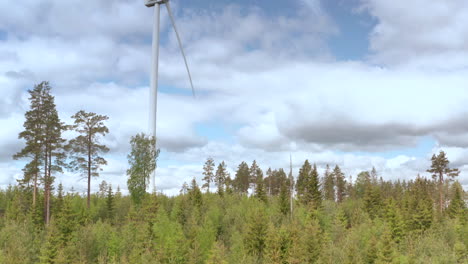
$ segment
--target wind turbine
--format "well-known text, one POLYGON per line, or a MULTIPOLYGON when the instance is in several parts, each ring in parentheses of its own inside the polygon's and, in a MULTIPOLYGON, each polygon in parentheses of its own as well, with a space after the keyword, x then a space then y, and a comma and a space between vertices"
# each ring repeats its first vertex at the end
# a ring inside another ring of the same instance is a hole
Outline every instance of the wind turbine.
MULTIPOLYGON (((157 106, 158 71, 159 49, 160 18, 160 6, 165 4, 170 19, 175 32, 179 47, 181 51, 183 57, 190 82, 191 87, 193 96, 195 97, 195 93, 192 80, 191 75, 178 31, 175 22, 170 6, 169 0, 144 0, 147 7, 154 7, 154 15, 152 47, 152 56, 151 79, 150 100, 149 119, 149 127, 154 138, 156 138, 156 128, 157 106)), ((152 176, 153 186, 153 190, 155 190, 155 181, 156 169, 152 176)))

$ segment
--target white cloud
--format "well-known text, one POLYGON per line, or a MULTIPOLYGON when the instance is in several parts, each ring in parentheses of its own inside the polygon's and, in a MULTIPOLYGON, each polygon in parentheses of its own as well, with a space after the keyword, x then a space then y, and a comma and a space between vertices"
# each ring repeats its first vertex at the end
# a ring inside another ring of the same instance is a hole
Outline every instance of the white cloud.
MULTIPOLYGON (((320 166, 340 164, 348 175, 375 167, 388 179, 411 178, 426 170, 428 157, 414 157, 403 155, 386 159, 376 154, 358 154, 354 151, 377 151, 415 146, 422 136, 433 136, 443 147, 450 146, 449 156, 458 167, 468 163, 463 157, 468 145, 468 122, 465 107, 468 95, 465 91, 468 84, 466 69, 451 69, 460 65, 459 59, 449 56, 446 64, 452 71, 438 71, 436 67, 407 67, 408 62, 434 60, 446 52, 458 55, 466 51, 462 37, 455 43, 441 42, 428 26, 425 39, 420 39, 410 26, 406 28, 390 16, 399 10, 394 4, 388 11, 386 2, 365 1, 368 10, 380 21, 370 39, 374 53, 372 59, 389 66, 381 68, 364 62, 335 62, 326 45, 327 38, 337 32, 337 27, 317 1, 305 1, 295 16, 270 17, 260 9, 229 6, 220 11, 176 10, 178 24, 186 49, 198 95, 196 99, 173 93, 160 93, 158 99, 158 137, 164 152, 158 171, 157 187, 176 193, 184 181, 189 182, 194 176, 200 179, 203 162, 210 155, 218 162, 225 159, 232 173, 240 162, 257 159, 262 168, 289 167, 289 152, 293 154, 295 173, 306 158, 320 166), (233 128, 234 142, 227 143, 196 132, 195 125, 220 121, 233 128), (403 41, 392 43, 394 37, 403 41)), ((19 164, 8 159, 22 146, 17 137, 23 121, 22 116, 27 108, 27 92, 35 83, 47 79, 51 81, 60 115, 64 121, 71 122, 70 116, 81 109, 107 115, 110 133, 103 141, 112 149, 101 178, 94 181, 93 189, 103 179, 125 189, 126 180, 125 171, 130 136, 148 130, 148 88, 145 84, 150 62, 151 13, 140 2, 119 0, 109 3, 100 0, 89 2, 25 1, 8 3, 8 8, 0 4, 0 29, 9 31, 8 38, 0 44, 0 155, 3 168, 1 178, 6 182, 20 175, 19 164), (17 13, 27 4, 31 5, 22 15, 17 13)), ((167 18, 163 14, 160 78, 161 86, 189 89, 184 65, 167 18)), ((68 174, 59 178, 67 185, 82 190, 86 186, 68 174)), ((427 18, 410 18, 405 9, 400 13, 409 22, 425 22, 427 18)), ((442 32, 456 22, 440 25, 442 32)), ((453 29, 463 32, 463 25, 453 29)))
POLYGON ((465 0, 443 1, 433 1, 415 0, 411 1, 399 0, 395 1, 377 0, 362 0, 363 5, 378 21, 370 37, 371 48, 375 53, 373 59, 378 62, 393 65, 393 64, 434 69, 441 69, 466 68, 467 64, 465 59, 468 54, 468 19, 466 15, 468 11, 468 4, 465 0))

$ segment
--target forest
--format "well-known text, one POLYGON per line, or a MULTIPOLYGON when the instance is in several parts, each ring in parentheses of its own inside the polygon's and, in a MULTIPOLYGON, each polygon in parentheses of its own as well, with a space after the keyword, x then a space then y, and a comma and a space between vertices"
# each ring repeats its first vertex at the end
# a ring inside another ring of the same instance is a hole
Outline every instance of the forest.
POLYGON ((106 162, 104 155, 110 150, 99 141, 109 132, 105 124, 108 117, 80 110, 72 117, 75 123, 67 125, 60 121, 49 83, 42 82, 29 91, 30 110, 25 113, 24 131, 18 135, 26 144, 13 158, 25 161, 24 177, 0 192, 0 263, 241 263, 245 264, 274 263, 468 263, 468 210, 466 204, 466 192, 457 180, 459 170, 451 167, 444 151, 432 155, 431 166, 420 173, 431 174, 431 178, 415 175, 401 175, 412 180, 386 181, 375 168, 347 177, 338 165, 325 166, 321 171, 313 161, 305 160, 297 175, 293 175, 292 168, 270 168, 264 171, 256 161, 243 162, 237 165, 234 175, 229 175, 226 162, 207 158, 203 168, 202 182, 181 183, 180 195, 168 196, 155 192, 148 192, 150 175, 156 168, 159 151, 155 147, 156 139, 140 133, 130 139, 131 151, 128 155, 127 186, 130 194, 124 195, 118 186, 102 181, 96 194, 90 191, 91 181, 99 176, 100 169, 106 162), (80 173, 88 184, 87 196, 72 190, 65 192, 62 185, 55 182, 55 177, 66 170, 80 173), (76 137, 66 140, 62 135, 66 130, 76 137))

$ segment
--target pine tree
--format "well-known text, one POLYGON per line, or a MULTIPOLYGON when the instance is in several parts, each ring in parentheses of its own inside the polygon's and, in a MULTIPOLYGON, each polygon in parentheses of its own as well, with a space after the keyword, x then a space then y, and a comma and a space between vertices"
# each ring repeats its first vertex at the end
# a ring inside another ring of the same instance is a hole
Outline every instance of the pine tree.
POLYGON ((52 173, 63 172, 64 160, 65 156, 64 151, 64 145, 65 141, 62 137, 62 133, 67 127, 61 122, 56 109, 55 98, 50 93, 51 87, 45 82, 43 104, 44 115, 43 117, 42 124, 44 128, 44 134, 42 138, 43 142, 44 161, 44 174, 41 180, 44 185, 45 219, 45 223, 48 224, 50 220, 50 206, 51 194, 53 190, 53 183, 55 179, 52 173))
POLYGON ((25 130, 19 134, 19 139, 23 139, 26 141, 25 147, 19 152, 13 156, 14 159, 27 158, 32 160, 27 164, 23 170, 24 172, 24 178, 20 181, 27 185, 32 179, 33 183, 33 206, 35 206, 37 198, 37 194, 38 182, 40 174, 40 167, 43 162, 45 157, 44 148, 44 142, 45 128, 44 121, 46 113, 45 112, 44 99, 50 95, 50 87, 48 82, 43 82, 35 86, 33 90, 28 90, 30 105, 30 110, 25 113, 25 121, 23 125, 25 130))
POLYGON ((54 96, 50 95, 51 87, 48 82, 43 82, 35 86, 33 90, 29 90, 31 103, 30 110, 25 114, 26 120, 24 124, 25 131, 20 133, 18 137, 26 140, 26 146, 18 153, 14 157, 15 159, 22 158, 28 158, 33 159, 26 166, 24 170, 25 174, 22 182, 27 183, 32 180, 33 182, 33 205, 34 207, 37 199, 38 182, 40 179, 44 187, 44 207, 45 223, 48 224, 50 220, 50 202, 54 179, 53 173, 62 171, 64 155, 63 150, 63 143, 66 141, 60 136, 66 127, 60 120, 56 108, 54 96), (42 177, 39 177, 41 168, 43 172, 42 177))
POLYGON ((336 189, 336 194, 337 202, 340 203, 342 202, 345 196, 346 182, 345 177, 338 165, 336 165, 333 171, 334 179, 335 177, 336 189))
POLYGON ((335 180, 334 175, 331 171, 330 173, 330 168, 328 164, 327 163, 325 173, 323 179, 323 187, 324 199, 328 200, 335 201, 335 180))
POLYGON ((99 115, 98 114, 81 110, 71 117, 74 119, 73 130, 79 134, 78 136, 70 141, 66 149, 71 153, 71 161, 68 167, 72 170, 82 173, 87 180, 87 208, 90 208, 91 177, 98 177, 102 165, 107 165, 107 161, 99 154, 108 153, 109 149, 104 145, 100 144, 100 136, 104 136, 110 132, 104 123, 108 118, 107 116, 99 115))
POLYGON ((202 188, 206 188, 208 193, 209 193, 210 183, 213 182, 214 178, 214 168, 215 164, 213 159, 210 156, 206 161, 203 168, 203 174, 204 176, 203 181, 205 181, 205 182, 202 186, 202 188))
POLYGON ((449 168, 449 161, 446 157, 446 152, 440 151, 439 155, 432 154, 431 162, 432 160, 431 168, 426 171, 432 173, 433 179, 438 181, 439 187, 439 210, 440 214, 443 211, 445 202, 444 199, 443 189, 444 181, 444 175, 449 178, 453 178, 459 175, 459 169, 453 169, 449 168))
POLYGON ((128 160, 130 167, 127 171, 128 178, 127 183, 132 199, 136 204, 140 204, 141 200, 146 193, 147 186, 149 182, 150 176, 156 168, 156 161, 160 151, 155 149, 156 143, 156 138, 148 136, 142 133, 132 137, 130 142, 131 146, 131 152, 128 156, 128 160))

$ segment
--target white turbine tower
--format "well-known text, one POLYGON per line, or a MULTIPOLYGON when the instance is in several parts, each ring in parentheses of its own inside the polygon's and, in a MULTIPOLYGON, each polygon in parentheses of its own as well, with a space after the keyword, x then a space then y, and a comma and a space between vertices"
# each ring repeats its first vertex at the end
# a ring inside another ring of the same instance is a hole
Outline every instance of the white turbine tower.
MULTIPOLYGON (((165 5, 167 9, 168 13, 170 19, 175 32, 179 47, 181 51, 185 64, 190 82, 191 87, 193 96, 195 96, 194 89, 190 72, 186 58, 178 31, 172 13, 170 6, 169 0, 145 0, 145 5, 148 7, 154 7, 154 20, 153 29, 152 52, 151 84, 150 97, 149 124, 149 129, 154 137, 156 138, 156 128, 157 106, 158 71, 159 49, 159 42, 160 6, 165 5)), ((152 176, 153 186, 153 190, 155 190, 155 179, 156 171, 154 171, 152 176)))

